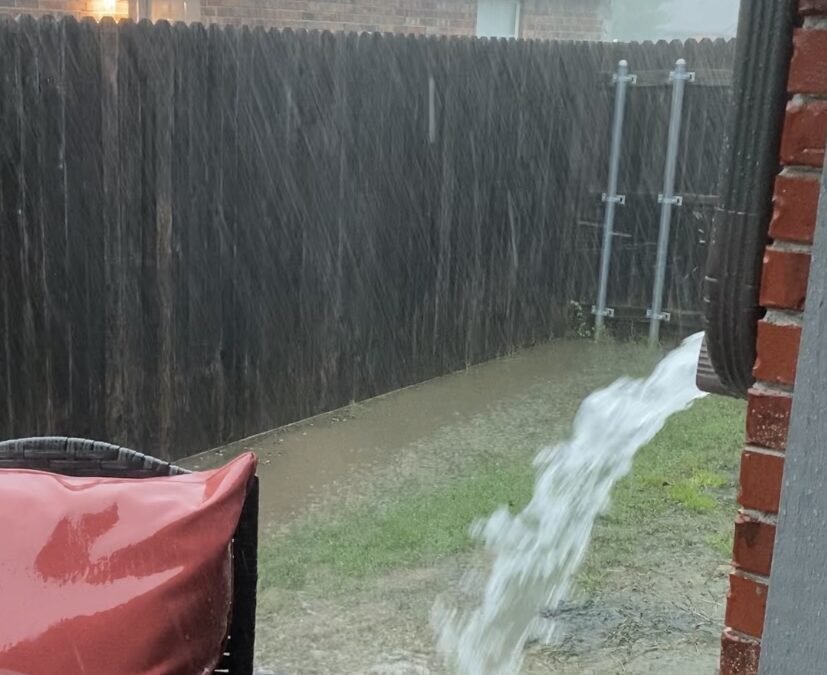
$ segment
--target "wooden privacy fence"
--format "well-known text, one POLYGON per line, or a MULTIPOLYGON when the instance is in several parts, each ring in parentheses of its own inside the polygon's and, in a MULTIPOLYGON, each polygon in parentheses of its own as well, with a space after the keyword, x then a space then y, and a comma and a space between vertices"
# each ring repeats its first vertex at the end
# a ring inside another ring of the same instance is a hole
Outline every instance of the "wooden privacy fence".
MULTIPOLYGON (((621 55, 635 68, 666 73, 679 55, 700 72, 729 67, 733 46, 720 42, 630 45, 419 39, 401 36, 312 34, 225 28, 22 18, 0 26, 0 437, 53 433, 98 437, 175 458, 455 369, 565 332, 568 302, 594 300, 597 239, 612 93, 607 79, 621 55)), ((657 152, 665 134, 667 87, 640 88, 631 99, 622 189, 646 206, 623 211, 618 228, 630 238, 616 248, 611 301, 617 306, 645 302, 655 219, 647 212, 663 171, 657 152)), ((679 185, 697 198, 678 223, 669 300, 695 309, 706 204, 711 199, 728 93, 726 85, 691 88, 679 185)))

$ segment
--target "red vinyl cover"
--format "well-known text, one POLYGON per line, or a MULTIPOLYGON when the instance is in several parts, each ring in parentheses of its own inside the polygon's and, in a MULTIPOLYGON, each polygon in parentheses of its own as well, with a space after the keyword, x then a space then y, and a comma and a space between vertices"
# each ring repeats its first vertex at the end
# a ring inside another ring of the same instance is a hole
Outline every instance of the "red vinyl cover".
POLYGON ((255 471, 255 455, 244 454, 220 469, 186 475, 141 479, 77 478, 36 471, 0 469, 0 675, 198 675, 212 672, 220 657, 228 627, 232 587, 230 544, 240 516, 248 482, 255 471))

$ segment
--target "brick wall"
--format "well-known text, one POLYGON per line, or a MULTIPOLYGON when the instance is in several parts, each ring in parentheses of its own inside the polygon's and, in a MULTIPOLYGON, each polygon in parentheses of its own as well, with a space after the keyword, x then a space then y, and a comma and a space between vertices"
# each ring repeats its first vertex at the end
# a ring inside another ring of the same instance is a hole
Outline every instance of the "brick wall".
POLYGON ((600 0, 580 0, 573 2, 569 0, 522 0, 520 36, 527 39, 560 39, 593 40, 604 38, 604 30, 608 17, 609 4, 600 0))
MULTIPOLYGON (((226 24, 316 30, 388 32, 427 35, 473 35, 476 27, 477 0, 201 0, 197 19, 206 24, 226 24)), ((598 40, 603 38, 610 0, 523 0, 520 15, 520 37, 536 39, 559 39, 598 40)), ((104 15, 135 18, 136 0, 0 0, 0 14, 46 14, 100 17, 104 15)), ((183 14, 164 16, 163 12, 153 11, 153 17, 176 19, 183 14)))
POLYGON ((203 23, 242 24, 339 31, 361 31, 444 35, 459 34, 473 34, 476 21, 476 0, 202 0, 201 14, 203 23))
POLYGON ((128 18, 135 13, 130 9, 135 0, 0 0, 0 15, 13 16, 23 14, 38 16, 51 15, 58 16, 71 15, 79 18, 87 16, 99 19, 105 16, 111 16, 117 18, 128 18))
POLYGON ((781 490, 785 450, 793 396, 803 311, 806 297, 812 243, 827 130, 827 0, 799 0, 800 27, 796 29, 788 88, 791 97, 787 109, 780 153, 782 169, 775 183, 774 212, 769 231, 771 242, 765 250, 760 298, 767 315, 758 325, 757 356, 754 371, 757 382, 749 394, 745 448, 741 461, 739 503, 741 508, 735 523, 733 561, 722 642, 721 675, 757 675, 769 578, 781 490))

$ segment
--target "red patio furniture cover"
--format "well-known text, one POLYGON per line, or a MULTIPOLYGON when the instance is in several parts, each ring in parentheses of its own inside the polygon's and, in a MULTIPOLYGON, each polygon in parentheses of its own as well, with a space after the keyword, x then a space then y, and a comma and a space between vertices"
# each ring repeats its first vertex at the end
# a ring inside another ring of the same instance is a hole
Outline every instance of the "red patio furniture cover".
POLYGON ((255 473, 255 455, 244 454, 218 470, 176 476, 140 479, 78 478, 37 471, 10 469, 0 470, 0 675, 167 675, 212 673, 220 657, 228 627, 232 578, 229 545, 239 520, 249 478, 255 473))

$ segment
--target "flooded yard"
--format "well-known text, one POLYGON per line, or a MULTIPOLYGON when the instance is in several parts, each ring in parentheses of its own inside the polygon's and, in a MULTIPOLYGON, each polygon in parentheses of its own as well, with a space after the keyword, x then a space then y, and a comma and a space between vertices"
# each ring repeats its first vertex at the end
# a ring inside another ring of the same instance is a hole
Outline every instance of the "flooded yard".
MULTIPOLYGON (((639 376, 649 371, 658 356, 637 345, 562 340, 306 421, 188 461, 190 467, 219 463, 243 448, 253 448, 260 457, 262 530, 257 651, 261 667, 280 674, 450 674, 436 651, 430 616, 436 598, 454 595, 467 569, 486 570, 488 564, 468 535, 469 525, 504 504, 520 509, 530 495, 534 476, 531 461, 538 449, 566 437, 574 413, 585 395, 623 375, 639 376)), ((553 617, 563 625, 553 644, 531 643, 522 673, 537 673, 710 673, 716 666, 724 600, 737 459, 743 427, 739 403, 709 398, 677 417, 637 459, 634 472, 617 487, 613 508, 598 522, 588 561, 581 572, 576 597, 553 617)))
POLYGON ((447 471, 454 472, 477 456, 503 451, 509 456, 509 441, 528 450, 527 459, 541 446, 560 438, 583 397, 595 388, 607 384, 621 374, 640 375, 656 362, 657 356, 636 347, 613 345, 598 346, 582 339, 556 342, 522 352, 285 427, 181 462, 184 466, 203 469, 223 463, 229 456, 248 448, 259 454, 261 489, 260 520, 266 529, 279 528, 320 505, 364 499, 364 492, 413 477, 437 479, 447 471), (520 416, 526 424, 515 424, 520 416))

